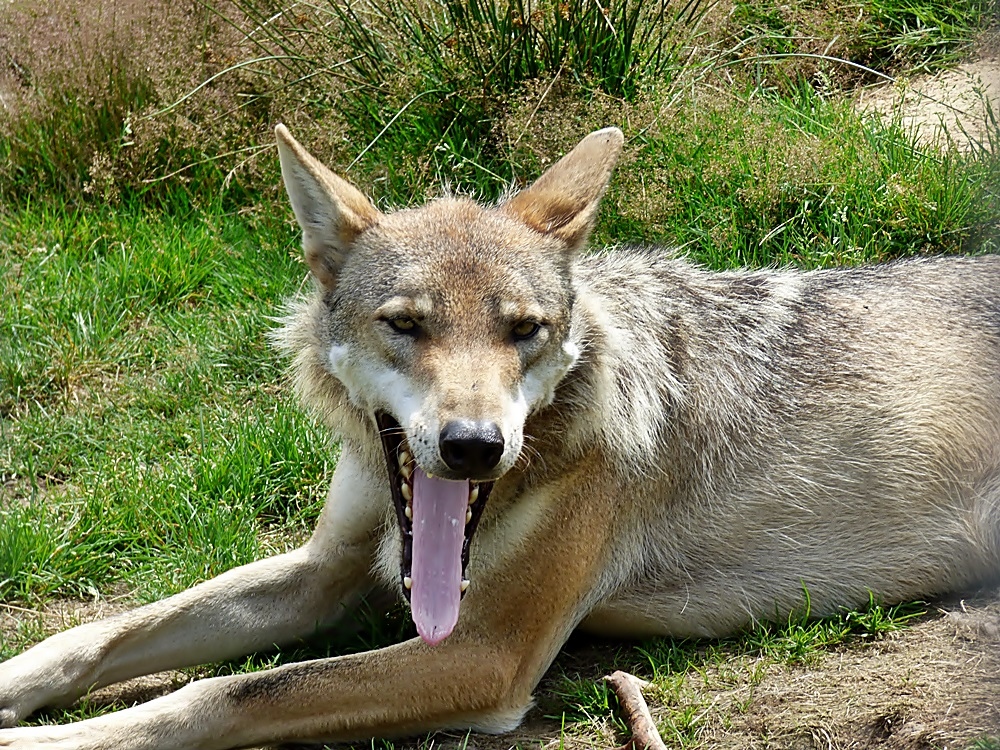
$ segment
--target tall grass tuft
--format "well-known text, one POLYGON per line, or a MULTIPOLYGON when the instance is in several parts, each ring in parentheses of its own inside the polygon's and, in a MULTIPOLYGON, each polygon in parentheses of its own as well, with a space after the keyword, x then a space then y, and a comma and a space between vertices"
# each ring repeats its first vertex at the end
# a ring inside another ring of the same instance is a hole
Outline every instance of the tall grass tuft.
POLYGON ((515 91, 524 81, 564 70, 591 82, 607 94, 628 100, 634 97, 643 78, 668 76, 674 63, 675 41, 670 34, 678 17, 689 18, 696 14, 700 0, 689 0, 678 14, 665 0, 625 0, 604 4, 586 0, 547 2, 476 0, 437 0, 429 4, 403 0, 368 0, 364 5, 331 3, 330 8, 339 19, 357 54, 351 61, 359 82, 378 88, 396 72, 397 50, 406 50, 411 60, 421 59, 430 79, 443 83, 474 82, 484 96, 505 96, 515 91))
POLYGON ((678 68, 678 58, 685 36, 678 32, 699 16, 700 0, 676 7, 663 0, 621 0, 604 4, 588 0, 529 2, 525 0, 356 0, 352 3, 334 0, 301 8, 280 9, 259 0, 234 0, 241 15, 253 23, 243 31, 259 43, 259 59, 281 68, 284 84, 299 88, 310 110, 321 117, 325 108, 334 110, 348 130, 354 158, 391 196, 411 200, 429 185, 443 180, 476 186, 488 194, 515 176, 500 126, 530 81, 563 75, 598 93, 626 102, 634 100, 648 81, 667 82, 678 68))

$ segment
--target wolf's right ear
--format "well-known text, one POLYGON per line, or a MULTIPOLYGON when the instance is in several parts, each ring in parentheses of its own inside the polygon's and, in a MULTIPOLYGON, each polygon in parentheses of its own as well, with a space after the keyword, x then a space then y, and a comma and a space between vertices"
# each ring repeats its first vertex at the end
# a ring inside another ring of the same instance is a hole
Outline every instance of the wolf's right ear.
POLYGON ((306 260, 312 272, 322 285, 328 289, 334 286, 337 274, 351 245, 359 234, 377 222, 382 215, 361 192, 331 171, 306 151, 291 135, 283 123, 275 127, 282 176, 294 213, 303 233, 303 247, 306 260))
POLYGON ((599 206, 621 152, 624 140, 621 130, 611 127, 591 133, 531 185, 518 193, 501 206, 501 210, 513 216, 537 231, 560 239, 572 250, 577 250, 585 244, 593 227, 599 206))

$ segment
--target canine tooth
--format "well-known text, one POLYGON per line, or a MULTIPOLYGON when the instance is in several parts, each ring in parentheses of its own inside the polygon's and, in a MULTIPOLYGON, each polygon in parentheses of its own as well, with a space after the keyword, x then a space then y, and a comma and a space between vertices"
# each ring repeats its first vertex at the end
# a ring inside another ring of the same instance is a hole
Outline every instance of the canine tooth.
POLYGON ((405 505, 404 513, 407 519, 412 520, 413 514, 412 509, 412 505, 405 505))
POLYGON ((404 587, 408 590, 412 589, 412 578, 409 576, 405 576, 403 579, 403 583, 404 587))
POLYGON ((463 579, 461 583, 460 589, 463 593, 469 588, 470 584, 470 580, 466 579, 463 579))
POLYGON ((479 485, 475 484, 477 485, 472 485, 469 495, 468 501, 470 505, 476 502, 479 496, 479 485))
POLYGON ((471 521, 472 517, 472 511, 471 509, 467 509, 465 520, 466 525, 467 524, 471 521))
POLYGON ((407 502, 412 502, 412 490, 409 484, 403 482, 400 486, 400 490, 403 497, 407 502))
POLYGON ((397 455, 398 466, 403 467, 411 461, 411 456, 409 452, 405 450, 403 450, 397 455))

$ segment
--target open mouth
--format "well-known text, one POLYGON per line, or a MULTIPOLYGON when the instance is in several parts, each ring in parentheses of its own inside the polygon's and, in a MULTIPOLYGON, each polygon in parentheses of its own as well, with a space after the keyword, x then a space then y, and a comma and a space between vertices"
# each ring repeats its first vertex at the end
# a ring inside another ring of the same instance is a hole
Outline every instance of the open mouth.
POLYGON ((413 619, 424 642, 434 645, 449 636, 457 621, 460 601, 470 584, 465 574, 469 559, 471 541, 486 503, 494 485, 494 481, 478 482, 467 479, 451 480, 429 475, 417 465, 400 424, 388 414, 379 411, 376 420, 384 451, 394 506, 403 541, 401 554, 400 581, 404 594, 410 603, 413 619))

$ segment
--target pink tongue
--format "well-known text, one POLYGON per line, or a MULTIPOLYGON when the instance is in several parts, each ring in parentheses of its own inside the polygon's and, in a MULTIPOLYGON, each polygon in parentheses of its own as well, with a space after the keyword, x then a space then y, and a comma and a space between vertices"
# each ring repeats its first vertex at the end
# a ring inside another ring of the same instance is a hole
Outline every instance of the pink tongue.
POLYGON ((422 639, 430 645, 436 645, 451 633, 458 619, 461 590, 461 558, 470 485, 468 481, 452 481, 428 477, 418 466, 413 473, 412 566, 411 570, 412 586, 410 600, 413 620, 422 639))

